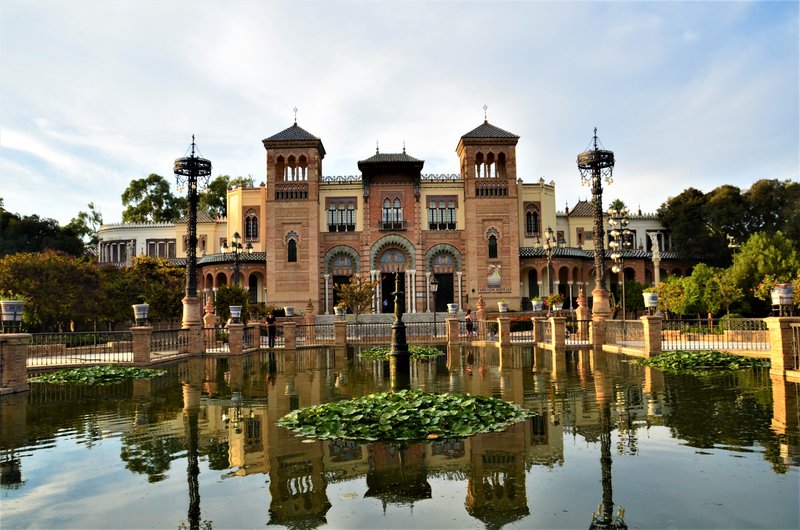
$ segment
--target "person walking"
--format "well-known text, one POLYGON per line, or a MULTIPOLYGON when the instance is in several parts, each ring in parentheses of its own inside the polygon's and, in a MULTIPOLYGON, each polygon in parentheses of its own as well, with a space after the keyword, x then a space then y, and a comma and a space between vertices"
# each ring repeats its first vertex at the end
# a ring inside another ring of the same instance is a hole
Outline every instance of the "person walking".
POLYGON ((268 337, 268 348, 275 348, 276 330, 276 318, 271 310, 266 318, 268 337))

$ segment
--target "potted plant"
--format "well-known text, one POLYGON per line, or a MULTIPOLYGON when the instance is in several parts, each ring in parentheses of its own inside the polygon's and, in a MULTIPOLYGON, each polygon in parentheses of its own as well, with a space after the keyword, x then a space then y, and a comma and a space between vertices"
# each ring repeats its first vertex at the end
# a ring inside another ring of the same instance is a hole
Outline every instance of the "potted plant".
POLYGON ((284 312, 286 317, 293 317, 294 315, 294 307, 292 306, 284 306, 284 312))
POLYGON ((543 307, 544 302, 543 298, 536 296, 538 297, 533 297, 531 300, 532 306, 532 310, 535 311, 541 311, 543 307))
POLYGON ((447 305, 448 309, 448 313, 453 315, 457 314, 459 306, 457 303, 448 303, 447 305))
POLYGON ((148 316, 149 308, 149 304, 143 302, 134 304, 132 306, 134 313, 134 322, 138 325, 146 324, 148 316))
POLYGON ((562 295, 559 293, 554 293, 547 297, 547 304, 551 309, 557 311, 562 309, 564 300, 562 295))
POLYGON ((653 309, 657 307, 658 303, 658 294, 656 286, 652 286, 645 288, 642 292, 644 303, 645 308, 649 309, 653 309))
POLYGON ((499 312, 503 313, 508 312, 508 307, 509 309, 508 303, 506 299, 501 299, 498 303, 498 308, 499 312))
POLYGON ((342 301, 340 301, 334 308, 334 309, 336 316, 343 317, 346 315, 347 307, 346 303, 342 301))

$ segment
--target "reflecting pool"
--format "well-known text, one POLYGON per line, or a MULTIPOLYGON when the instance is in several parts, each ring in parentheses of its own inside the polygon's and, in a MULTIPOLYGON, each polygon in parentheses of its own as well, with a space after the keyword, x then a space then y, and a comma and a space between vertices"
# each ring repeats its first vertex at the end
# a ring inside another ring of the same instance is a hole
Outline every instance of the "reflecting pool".
POLYGON ((798 385, 771 379, 767 369, 755 369, 713 376, 671 375, 640 366, 634 359, 611 354, 584 352, 558 353, 520 348, 509 351, 465 347, 412 367, 411 386, 429 391, 451 391, 493 396, 522 405, 537 414, 503 432, 403 446, 303 439, 275 425, 275 421, 293 409, 390 389, 389 363, 362 359, 358 350, 323 349, 195 359, 169 366, 167 376, 106 387, 86 387, 33 384, 29 393, 0 398, 2 485, 0 492, 0 528, 264 528, 588 528, 605 524, 638 528, 800 528, 800 466, 798 385))

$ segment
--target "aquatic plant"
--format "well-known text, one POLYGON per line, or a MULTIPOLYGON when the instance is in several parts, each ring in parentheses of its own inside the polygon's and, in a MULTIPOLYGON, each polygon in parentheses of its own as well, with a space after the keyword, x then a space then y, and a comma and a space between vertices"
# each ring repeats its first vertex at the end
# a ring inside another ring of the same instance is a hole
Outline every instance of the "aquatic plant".
POLYGON ((401 390, 403 391, 372 394, 350 400, 333 402, 292 411, 276 423, 301 435, 319 439, 348 439, 364 441, 379 441, 404 442, 430 439, 467 437, 478 433, 497 431, 535 414, 514 404, 491 397, 452 393, 430 393, 417 390, 401 390))

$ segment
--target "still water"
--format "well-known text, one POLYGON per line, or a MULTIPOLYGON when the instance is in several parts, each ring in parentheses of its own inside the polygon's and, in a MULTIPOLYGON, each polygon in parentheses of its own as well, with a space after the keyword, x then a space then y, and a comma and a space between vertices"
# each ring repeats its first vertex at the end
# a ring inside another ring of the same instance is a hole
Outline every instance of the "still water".
POLYGON ((102 388, 34 384, 28 393, 0 399, 2 482, 0 493, 0 528, 24 528, 281 528, 589 528, 594 517, 622 517, 629 528, 800 528, 800 448, 798 444, 798 385, 771 379, 766 369, 711 376, 669 375, 640 366, 633 359, 609 354, 581 352, 552 353, 516 348, 510 352, 476 349, 455 350, 433 362, 414 365, 411 386, 431 391, 452 391, 494 396, 520 404, 538 414, 499 433, 407 446, 305 440, 275 425, 275 421, 291 409, 390 389, 388 363, 362 360, 357 351, 314 350, 227 358, 194 359, 169 367, 167 376, 102 388))

